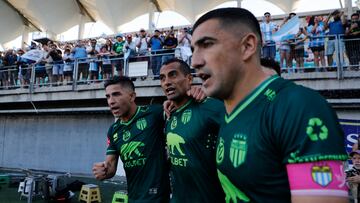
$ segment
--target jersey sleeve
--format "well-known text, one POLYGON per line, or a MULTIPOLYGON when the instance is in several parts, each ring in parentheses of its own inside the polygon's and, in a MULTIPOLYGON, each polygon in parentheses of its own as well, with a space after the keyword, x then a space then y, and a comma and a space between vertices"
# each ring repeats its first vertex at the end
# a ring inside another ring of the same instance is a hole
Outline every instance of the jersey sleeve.
POLYGON ((293 88, 280 92, 272 109, 272 114, 269 118, 272 124, 271 127, 273 132, 275 145, 282 155, 282 161, 284 164, 303 163, 331 160, 335 160, 342 161, 347 159, 347 155, 345 151, 344 142, 344 136, 335 113, 325 99, 320 96, 317 92, 294 84, 293 88))
POLYGON ((115 145, 113 137, 116 132, 116 125, 118 125, 119 124, 115 123, 109 128, 107 135, 107 146, 106 155, 119 155, 119 153, 117 149, 116 150, 116 145, 115 145))

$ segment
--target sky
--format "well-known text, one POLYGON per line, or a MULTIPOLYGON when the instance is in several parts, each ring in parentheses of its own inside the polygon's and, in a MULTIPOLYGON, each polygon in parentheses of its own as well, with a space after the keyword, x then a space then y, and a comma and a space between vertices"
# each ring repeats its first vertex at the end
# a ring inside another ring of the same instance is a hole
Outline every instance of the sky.
MULTIPOLYGON (((340 8, 340 4, 338 0, 300 0, 293 11, 297 13, 302 12, 310 11, 325 10, 337 8, 340 8)), ((262 16, 265 12, 269 11, 273 15, 285 14, 280 8, 273 4, 264 0, 242 0, 242 7, 247 9, 251 11, 256 16, 262 16)), ((190 25, 190 23, 187 19, 180 15, 175 12, 169 11, 165 11, 161 13, 155 13, 154 22, 156 28, 160 28, 169 27, 173 25, 176 26, 190 25)), ((103 35, 118 34, 115 33, 104 24, 101 21, 96 23, 87 23, 85 26, 84 37, 87 38, 95 37, 103 35)), ((117 32, 130 32, 137 31, 141 28, 148 28, 148 14, 136 17, 133 21, 132 21, 118 28, 120 30, 117 32)), ((74 40, 77 38, 78 26, 76 26, 59 35, 58 40, 65 41, 70 40, 74 40)), ((230 1, 219 5, 214 8, 231 7, 237 7, 237 1, 230 1)), ((21 37, 19 37, 5 46, 10 47, 19 47, 21 43, 21 37)), ((41 35, 37 35, 33 38, 38 38, 42 37, 41 35)), ((354 7, 357 0, 352 0, 354 7)), ((32 39, 34 34, 29 35, 30 40, 32 39)), ((342 0, 342 4, 344 5, 344 0, 342 0)), ((0 46, 0 51, 2 48, 0 46)))

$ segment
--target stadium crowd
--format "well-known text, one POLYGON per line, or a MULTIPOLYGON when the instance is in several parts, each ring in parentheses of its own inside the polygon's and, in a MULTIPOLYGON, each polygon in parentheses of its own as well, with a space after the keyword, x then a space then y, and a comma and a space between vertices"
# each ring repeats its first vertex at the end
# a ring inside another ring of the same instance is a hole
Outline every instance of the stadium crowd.
MULTIPOLYGON (((191 29, 186 27, 177 30, 172 27, 168 30, 156 30, 152 33, 148 33, 142 28, 139 32, 67 42, 54 42, 50 40, 37 43, 33 41, 27 50, 20 49, 16 50, 10 49, 0 53, 0 88, 5 89, 17 87, 27 87, 31 81, 32 67, 34 67, 34 87, 41 85, 56 85, 71 84, 74 78, 86 84, 99 80, 105 80, 114 75, 120 75, 127 74, 125 68, 128 61, 147 61, 154 79, 158 78, 161 65, 170 58, 177 57, 190 64, 191 60, 191 29), (25 52, 36 49, 44 52, 41 60, 36 62, 22 57, 25 52)), ((278 61, 283 72, 291 73, 296 72, 302 72, 314 69, 306 67, 315 67, 316 71, 335 71, 337 66, 336 62, 333 58, 334 54, 347 61, 343 63, 352 70, 358 70, 360 59, 360 29, 359 12, 352 14, 349 20, 340 10, 335 10, 325 17, 321 16, 307 16, 306 21, 307 25, 301 27, 296 34, 284 35, 276 43, 272 36, 297 14, 291 12, 279 25, 272 21, 270 12, 264 13, 264 20, 260 24, 263 42, 262 57, 278 61)))

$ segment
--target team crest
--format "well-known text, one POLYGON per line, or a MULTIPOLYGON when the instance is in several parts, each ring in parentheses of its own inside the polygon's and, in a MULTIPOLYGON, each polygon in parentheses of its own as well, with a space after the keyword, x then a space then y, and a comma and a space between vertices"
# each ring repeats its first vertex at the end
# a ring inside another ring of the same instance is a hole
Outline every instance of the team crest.
POLYGON ((175 116, 171 122, 171 127, 170 125, 172 131, 174 129, 177 127, 177 119, 175 116))
POLYGON ((140 130, 144 130, 147 126, 147 122, 145 118, 140 118, 142 119, 139 119, 136 123, 137 128, 140 130))
POLYGON ((123 141, 128 141, 131 136, 131 133, 130 132, 126 130, 126 131, 123 132, 123 141))
POLYGON ((230 155, 230 160, 234 167, 235 168, 239 167, 241 164, 245 162, 248 146, 247 145, 247 136, 243 134, 235 134, 233 139, 232 139, 230 148, 230 152, 229 157, 230 155))
POLYGON ((224 158, 224 141, 221 137, 219 143, 219 145, 218 143, 216 154, 216 160, 217 164, 221 164, 224 158))
POLYGON ((313 181, 319 185, 323 187, 325 187, 329 185, 332 181, 333 175, 330 167, 328 166, 320 166, 314 165, 311 170, 311 173, 313 181))
POLYGON ((191 119, 192 115, 192 110, 188 109, 184 111, 181 118, 182 123, 184 124, 188 123, 191 119))
POLYGON ((117 141, 118 137, 118 134, 116 132, 113 136, 113 140, 116 141, 117 141))

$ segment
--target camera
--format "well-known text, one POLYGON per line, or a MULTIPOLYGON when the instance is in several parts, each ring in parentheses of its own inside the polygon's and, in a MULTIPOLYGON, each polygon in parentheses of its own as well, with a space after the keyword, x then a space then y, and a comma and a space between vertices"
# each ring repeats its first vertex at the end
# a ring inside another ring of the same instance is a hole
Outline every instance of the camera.
POLYGON ((358 175, 359 175, 359 171, 355 169, 350 169, 346 171, 345 170, 346 176, 347 177, 352 177, 358 175))

